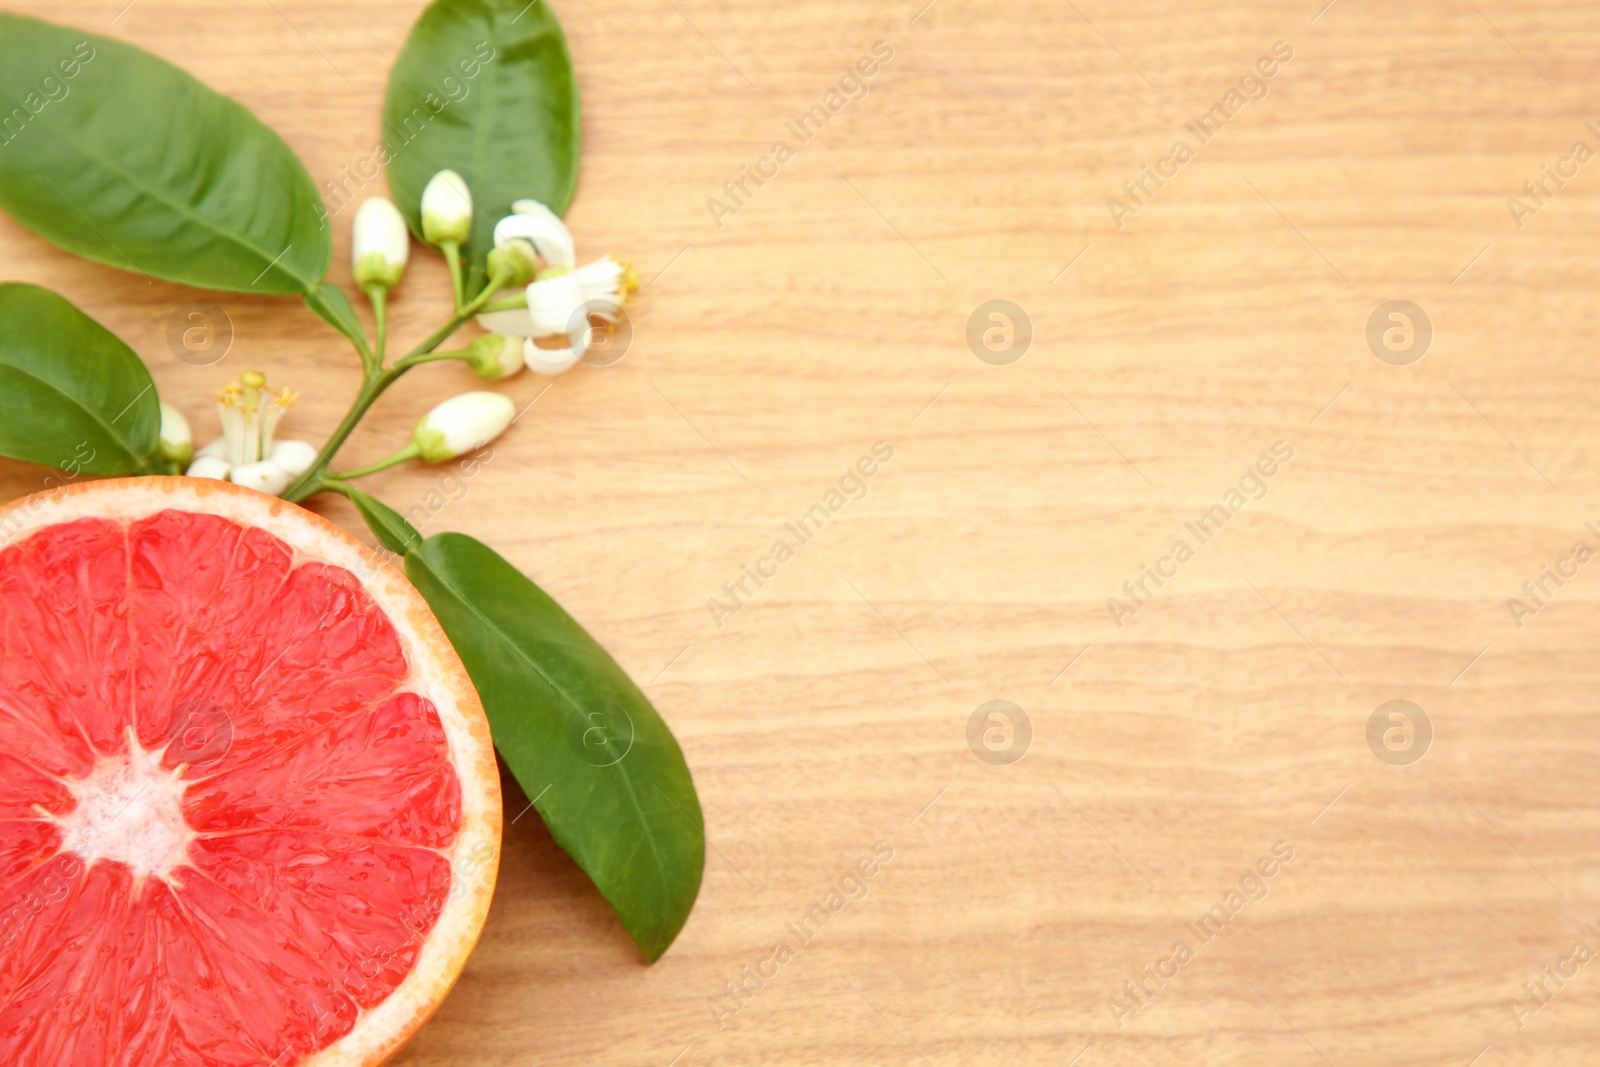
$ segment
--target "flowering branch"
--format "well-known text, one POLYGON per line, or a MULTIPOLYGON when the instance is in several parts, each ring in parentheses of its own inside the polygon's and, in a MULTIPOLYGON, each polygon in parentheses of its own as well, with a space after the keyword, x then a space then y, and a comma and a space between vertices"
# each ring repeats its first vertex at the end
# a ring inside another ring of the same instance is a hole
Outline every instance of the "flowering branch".
POLYGON ((302 441, 273 442, 274 427, 293 395, 265 395, 265 378, 253 371, 218 396, 225 436, 190 456, 174 453, 169 463, 188 466, 190 476, 221 478, 243 483, 297 503, 340 484, 412 460, 440 463, 487 442, 505 430, 512 419, 510 400, 496 393, 470 392, 441 403, 417 424, 412 443, 383 460, 346 472, 329 472, 333 459, 377 399, 404 374, 427 362, 461 361, 481 380, 500 380, 530 366, 540 373, 556 375, 575 364, 590 340, 572 340, 580 325, 587 339, 590 314, 613 321, 638 281, 630 266, 609 256, 578 267, 571 233, 556 214, 538 201, 520 199, 494 229, 494 247, 487 256, 488 284, 467 300, 461 250, 471 231, 472 198, 464 179, 447 169, 430 180, 421 197, 422 237, 443 252, 450 267, 454 311, 442 325, 395 361, 386 365, 389 294, 403 277, 409 256, 410 233, 396 206, 383 197, 369 198, 356 211, 352 244, 352 275, 373 306, 373 344, 356 343, 363 370, 362 384, 345 415, 319 450, 302 441), (461 349, 437 350, 473 317, 488 331, 461 349), (560 336, 569 343, 563 348, 539 348, 534 339, 560 336))

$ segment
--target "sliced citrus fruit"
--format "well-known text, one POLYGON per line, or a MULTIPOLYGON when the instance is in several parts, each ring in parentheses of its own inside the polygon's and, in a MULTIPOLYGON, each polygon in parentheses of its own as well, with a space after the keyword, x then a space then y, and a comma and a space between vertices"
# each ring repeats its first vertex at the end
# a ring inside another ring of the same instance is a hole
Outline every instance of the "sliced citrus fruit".
POLYGON ((447 994, 481 930, 493 885, 502 823, 498 779, 487 721, 469 678, 423 600, 400 575, 344 531, 299 507, 226 483, 179 477, 93 482, 23 499, 0 511, 0 1063, 22 1067, 290 1066, 369 1067, 390 1057, 447 994))

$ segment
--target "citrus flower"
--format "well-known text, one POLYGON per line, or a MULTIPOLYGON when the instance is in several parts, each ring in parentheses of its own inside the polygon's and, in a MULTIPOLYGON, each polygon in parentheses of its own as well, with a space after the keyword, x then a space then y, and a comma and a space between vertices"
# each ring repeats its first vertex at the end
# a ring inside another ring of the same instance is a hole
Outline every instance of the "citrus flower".
POLYGON ((299 395, 284 388, 275 394, 268 390, 264 374, 247 370, 237 383, 230 383, 218 391, 218 407, 224 435, 195 451, 186 473, 191 477, 231 481, 273 495, 280 495, 294 479, 311 467, 317 456, 316 449, 303 440, 275 441, 274 434, 283 415, 299 395))
POLYGON ((591 314, 615 323, 629 294, 640 287, 632 266, 609 255, 579 267, 570 230, 548 207, 534 200, 519 200, 513 203, 513 214, 499 221, 494 230, 496 253, 519 241, 528 241, 536 250, 545 265, 525 288, 526 307, 487 312, 476 317, 481 328, 530 340, 523 348, 524 363, 538 374, 557 375, 574 365, 588 349, 594 335, 587 322, 591 314), (567 348, 541 348, 531 342, 534 338, 569 337, 567 348))
POLYGON ((430 243, 441 246, 448 243, 459 244, 466 241, 470 233, 472 217, 472 199, 470 190, 462 177, 453 170, 446 169, 438 172, 426 185, 421 197, 421 219, 424 238, 430 243))
POLYGON ((514 418, 514 406, 508 397, 495 392, 475 391, 455 396, 436 406, 414 426, 413 443, 424 460, 431 463, 444 462, 481 447, 504 432, 514 418))
POLYGON ((371 197, 359 206, 353 225, 352 256, 354 279, 361 288, 380 287, 388 290, 399 283, 406 265, 409 251, 409 237, 405 221, 393 203, 384 197, 371 197))

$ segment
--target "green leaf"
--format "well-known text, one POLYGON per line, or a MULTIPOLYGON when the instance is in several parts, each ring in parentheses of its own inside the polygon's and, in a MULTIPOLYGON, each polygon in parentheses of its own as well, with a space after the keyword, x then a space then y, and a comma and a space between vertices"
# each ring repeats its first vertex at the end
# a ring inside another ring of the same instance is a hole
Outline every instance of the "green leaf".
POLYGON ((327 272, 331 245, 325 210, 308 172, 287 145, 240 104, 209 89, 183 70, 128 44, 22 16, 0 13, 0 205, 33 231, 62 248, 95 261, 147 275, 207 288, 259 293, 301 293, 311 291, 327 272))
POLYGON ((366 355, 370 350, 364 328, 342 289, 332 283, 322 282, 304 295, 303 299, 307 306, 355 344, 358 351, 366 355))
POLYGON ((422 539, 418 531, 403 517, 385 504, 353 485, 345 484, 338 487, 336 491, 346 495, 355 506, 369 528, 383 546, 396 553, 405 554, 409 549, 421 545, 422 539))
POLYGON ((21 283, 0 283, 0 455, 79 473, 117 475, 141 472, 157 445, 160 420, 158 399, 150 374, 133 350, 58 294, 37 286, 21 283))
POLYGON ((413 233, 421 240, 420 197, 427 182, 441 169, 453 169, 465 179, 473 196, 475 221, 463 254, 480 284, 495 222, 511 213, 511 202, 525 197, 541 201, 558 214, 565 213, 577 181, 580 136, 579 95, 563 32, 548 3, 523 0, 435 0, 418 19, 392 69, 383 112, 383 131, 390 188, 413 233))
POLYGON ((466 535, 446 533, 427 538, 407 555, 407 573, 432 608, 463 661, 485 705, 497 748, 559 843, 594 882, 648 960, 660 958, 685 923, 701 885, 705 853, 703 817, 687 765, 674 736, 647 699, 610 656, 559 605, 493 550, 466 535))

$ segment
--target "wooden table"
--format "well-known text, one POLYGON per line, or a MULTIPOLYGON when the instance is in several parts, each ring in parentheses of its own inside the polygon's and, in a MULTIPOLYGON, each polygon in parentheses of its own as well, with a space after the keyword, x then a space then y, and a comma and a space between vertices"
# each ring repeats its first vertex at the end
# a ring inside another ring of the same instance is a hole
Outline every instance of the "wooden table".
MULTIPOLYGON (((471 479, 407 468, 371 479, 388 501, 495 543, 591 628, 650 693, 684 744, 707 813, 709 866, 695 915, 667 957, 646 969, 603 902, 530 814, 509 827, 498 895, 483 939, 454 995, 396 1062, 412 1067, 515 1065, 1081 1064, 1592 1065, 1600 1035, 1600 963, 1569 963, 1576 941, 1600 952, 1599 563, 1570 561, 1575 541, 1600 550, 1597 163, 1578 166, 1574 141, 1600 151, 1600 12, 1593 5, 1479 0, 1210 4, 941 0, 764 4, 558 0, 583 87, 586 154, 570 221, 582 252, 632 257, 641 267, 632 346, 620 364, 504 386, 530 412, 471 479), (882 40, 893 56, 804 143, 788 129, 882 40), (770 574, 729 614, 707 605, 758 564, 770 574), (828 522, 804 543, 786 527, 820 503, 828 522), (767 178, 732 201, 723 187, 759 166, 767 178), (1543 565, 1576 573, 1531 600, 1543 565), (793 929, 816 907, 827 923, 803 945, 793 929), (1575 968, 1531 1005, 1523 986, 1575 968), (1388 302, 1412 302, 1410 348, 1388 302), (1414 704, 1407 724, 1376 710, 1394 699, 1414 704), (1570 176, 1529 197, 1546 164, 1570 176), (1010 726, 979 707, 1010 700, 1010 726), (760 562, 783 539, 794 558, 760 562)), ((184 65, 280 130, 321 183, 370 155, 386 74, 418 3, 8 2, 131 41, 184 65)), ((358 373, 343 344, 295 301, 215 295, 237 330, 225 361, 195 369, 168 350, 167 319, 196 293, 74 260, 0 218, 0 271, 57 288, 131 343, 209 439, 211 391, 249 366, 305 392, 293 424, 320 440, 349 401, 358 373)), ((396 448, 422 407, 473 382, 459 366, 416 373, 386 398, 344 457, 362 463, 396 448)), ((420 254, 396 300, 394 335, 418 337, 444 313, 443 266, 420 254)), ((6 497, 37 488, 42 470, 3 465, 6 497)), ((337 217, 335 280, 348 281, 348 212, 337 217)))

